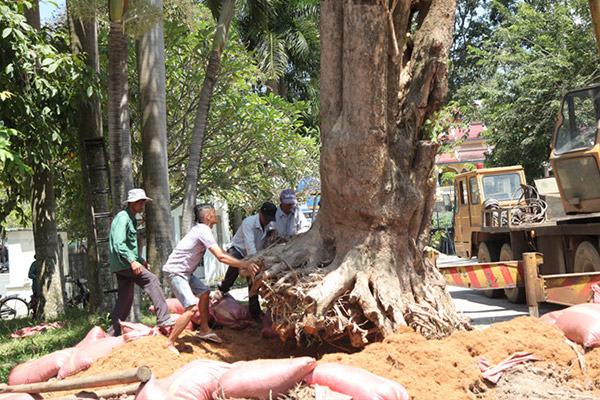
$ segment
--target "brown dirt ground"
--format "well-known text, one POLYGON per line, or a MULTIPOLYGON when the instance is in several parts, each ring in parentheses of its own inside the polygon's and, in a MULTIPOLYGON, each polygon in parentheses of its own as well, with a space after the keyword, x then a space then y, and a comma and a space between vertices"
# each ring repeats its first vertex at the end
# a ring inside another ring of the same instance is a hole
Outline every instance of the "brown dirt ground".
POLYGON ((79 375, 85 376, 148 365, 157 377, 166 377, 181 366, 195 359, 204 358, 230 362, 263 358, 281 358, 293 356, 308 355, 329 362, 340 362, 361 367, 381 376, 397 381, 406 387, 412 399, 423 400, 495 399, 502 392, 481 381, 477 362, 482 355, 494 365, 517 351, 530 351, 544 360, 534 363, 536 368, 550 368, 560 375, 560 384, 582 394, 582 390, 591 389, 588 395, 600 396, 600 348, 585 354, 589 372, 585 377, 578 365, 575 352, 564 342, 564 336, 555 328, 530 317, 520 317, 507 322, 495 324, 482 331, 458 332, 442 340, 427 340, 413 331, 406 329, 387 338, 383 342, 371 344, 361 351, 350 354, 331 347, 297 347, 291 343, 282 343, 275 339, 262 339, 258 327, 251 327, 243 331, 219 330, 225 344, 219 345, 202 342, 191 335, 183 336, 178 347, 181 353, 179 358, 163 348, 165 339, 161 337, 150 337, 131 342, 117 349, 109 356, 99 360, 88 370, 79 375))

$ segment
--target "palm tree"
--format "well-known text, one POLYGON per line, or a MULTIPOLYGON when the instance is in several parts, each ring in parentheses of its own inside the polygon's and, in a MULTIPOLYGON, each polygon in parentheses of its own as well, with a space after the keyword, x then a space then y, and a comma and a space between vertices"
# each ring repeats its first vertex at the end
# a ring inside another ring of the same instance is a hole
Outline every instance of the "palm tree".
MULTIPOLYGON (((235 0, 223 0, 220 9, 217 26, 202 88, 200 94, 200 99, 192 133, 192 141, 189 152, 189 159, 186 172, 185 187, 183 203, 183 211, 181 227, 182 237, 191 228, 193 220, 193 208, 196 202, 197 192, 198 173, 201 160, 202 149, 213 92, 217 79, 220 68, 221 57, 228 35, 228 33, 235 9, 235 0)), ((215 5, 213 0, 213 3, 209 5, 215 5)), ((215 14, 214 8, 212 13, 215 14)))
POLYGON ((112 208, 114 214, 118 212, 126 197, 127 191, 133 187, 133 180, 131 146, 128 87, 128 43, 124 31, 123 20, 127 7, 128 0, 109 0, 110 28, 108 40, 108 55, 109 59, 108 74, 108 128, 109 158, 111 166, 112 208))
POLYGON ((266 76, 268 89, 277 94, 288 98, 288 85, 301 82, 308 86, 311 80, 317 80, 319 73, 319 0, 247 0, 240 6, 239 21, 239 27, 242 38, 248 49, 254 52, 261 68, 266 76))
MULTIPOLYGON (((166 94, 165 81, 165 66, 163 24, 161 17, 138 41, 136 48, 141 102, 142 120, 143 169, 144 186, 149 195, 154 201, 148 204, 147 210, 146 239, 147 258, 155 273, 159 274, 161 270, 155 270, 165 263, 173 247, 173 225, 171 215, 167 152, 166 94)), ((162 15, 163 4, 161 0, 148 0, 148 4, 156 9, 162 15)))

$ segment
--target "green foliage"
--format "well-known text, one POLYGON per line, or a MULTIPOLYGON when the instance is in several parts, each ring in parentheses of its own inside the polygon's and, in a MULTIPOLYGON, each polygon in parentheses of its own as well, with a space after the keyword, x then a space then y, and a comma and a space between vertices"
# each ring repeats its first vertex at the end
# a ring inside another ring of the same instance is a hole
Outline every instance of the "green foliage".
POLYGON ((443 186, 450 186, 454 184, 455 176, 456 178, 457 173, 452 171, 447 171, 442 174, 440 178, 440 184, 443 186))
POLYGON ((463 81, 463 85, 454 93, 454 98, 460 102, 462 108, 471 119, 484 121, 489 129, 486 134, 489 143, 495 147, 488 164, 498 166, 522 164, 529 180, 542 175, 542 161, 547 160, 552 131, 558 111, 561 92, 567 89, 588 84, 598 79, 598 62, 587 0, 568 0, 563 2, 518 2, 514 11, 495 2, 495 9, 500 17, 500 24, 477 48, 471 47, 469 53, 473 58, 477 71, 469 82, 463 81))
POLYGON ((0 196, 4 201, 0 202, 0 223, 4 223, 6 216, 15 211, 22 216, 26 216, 24 207, 30 199, 31 187, 30 178, 32 167, 52 168, 60 176, 60 164, 73 141, 74 133, 72 127, 76 112, 76 100, 86 79, 83 64, 80 59, 70 54, 67 50, 65 32, 57 30, 36 32, 20 13, 22 4, 0 4, 0 30, 2 38, 0 44, 0 124, 0 196))
MULTIPOLYGON (((314 132, 305 126, 303 119, 306 107, 304 102, 290 103, 277 96, 261 93, 257 88, 264 77, 255 62, 233 31, 222 56, 222 63, 210 110, 198 185, 198 195, 217 194, 232 204, 249 209, 265 199, 273 197, 281 187, 295 185, 302 176, 314 175, 318 169, 318 150, 314 132)), ((167 91, 169 161, 173 203, 177 204, 181 200, 186 165, 193 126, 214 30, 214 21, 206 8, 199 8, 195 25, 192 30, 183 20, 165 20, 165 44, 167 91)), ((129 80, 132 84, 132 131, 139 144, 140 131, 137 92, 137 76, 129 80)), ((140 148, 134 147, 136 163, 133 170, 140 171, 140 148)), ((175 7, 168 12, 178 12, 175 7)))
POLYGON ((22 362, 45 355, 58 350, 71 347, 81 340, 93 326, 100 325, 104 328, 108 327, 108 319, 97 316, 81 310, 71 310, 60 319, 64 322, 64 327, 59 329, 46 331, 30 337, 16 339, 10 338, 10 333, 27 326, 35 326, 38 322, 29 319, 25 320, 21 319, 9 321, 3 321, 0 325, 0 382, 6 382, 10 370, 16 365, 22 362))

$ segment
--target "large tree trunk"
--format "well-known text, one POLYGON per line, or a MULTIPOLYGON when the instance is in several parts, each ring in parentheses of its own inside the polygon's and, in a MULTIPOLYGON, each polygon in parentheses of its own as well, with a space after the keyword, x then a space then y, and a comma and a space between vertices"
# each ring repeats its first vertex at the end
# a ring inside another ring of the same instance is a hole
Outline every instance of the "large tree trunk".
POLYGON ((193 211, 196 201, 197 193, 198 175, 202 154, 204 138, 207 126, 208 116, 214 88, 216 83, 220 68, 221 56, 228 37, 228 32, 235 9, 235 0, 223 0, 221 7, 211 53, 209 59, 206 70, 205 77, 201 91, 198 109, 192 133, 192 142, 190 147, 188 164, 186 174, 184 193, 181 232, 182 237, 191 229, 194 218, 193 211))
MULTIPOLYGON (((137 54, 142 115, 143 174, 145 190, 153 200, 146 207, 147 222, 146 227, 146 255, 154 273, 160 276, 161 267, 166 261, 172 250, 173 244, 173 222, 171 216, 169 178, 168 180, 166 102, 164 44, 162 18, 137 42, 137 54)), ((162 13, 162 0, 149 0, 149 4, 155 7, 162 13)))
POLYGON ((452 36, 455 0, 433 0, 428 2, 394 1, 390 11, 387 1, 321 0, 321 130, 322 138, 321 167, 322 201, 317 222, 309 232, 288 244, 268 250, 260 256, 266 269, 260 291, 270 307, 279 334, 284 338, 314 336, 326 341, 348 338, 353 346, 359 347, 390 334, 402 326, 410 326, 427 337, 440 337, 467 325, 456 313, 443 279, 435 267, 423 257, 423 248, 427 241, 435 186, 432 171, 437 147, 430 139, 424 124, 440 106, 447 91, 447 58, 452 36))
MULTIPOLYGON (((124 33, 122 20, 115 16, 111 6, 111 16, 108 51, 109 62, 108 71, 108 126, 109 156, 111 167, 111 177, 112 209, 114 214, 121 210, 126 199, 127 193, 133 186, 133 180, 131 146, 128 86, 128 45, 127 38, 124 33)), ((123 1, 111 1, 111 5, 115 3, 123 3, 123 1)), ((120 15, 122 19, 123 11, 120 15)))
MULTIPOLYGON (((105 212, 109 210, 109 193, 94 193, 95 187, 88 178, 90 174, 88 155, 84 153, 85 148, 84 143, 86 139, 102 138, 103 134, 100 99, 95 92, 90 98, 83 99, 80 103, 79 133, 80 151, 80 160, 86 208, 87 234, 87 256, 88 276, 90 291, 90 306, 92 310, 98 309, 102 304, 103 290, 112 289, 112 286, 103 288, 100 282, 108 281, 100 277, 111 275, 106 267, 108 266, 107 251, 99 251, 96 245, 96 240, 94 212, 105 212)), ((88 68, 97 75, 99 74, 99 61, 97 31, 97 20, 95 15, 83 17, 72 13, 68 2, 72 52, 76 54, 81 54, 88 68)), ((94 160, 104 159, 104 153, 96 157, 90 157, 94 160)), ((98 151, 103 151, 102 147, 97 147, 98 151)))
MULTIPOLYGON (((59 259, 58 232, 55 217, 56 201, 55 203, 54 180, 52 170, 52 160, 48 160, 46 167, 40 163, 33 164, 32 207, 32 217, 35 252, 38 265, 39 295, 40 296, 36 315, 43 319, 54 319, 64 312, 64 304, 62 280, 59 259)), ((25 11, 27 22, 35 29, 40 30, 39 0, 31 1, 32 8, 25 11)))

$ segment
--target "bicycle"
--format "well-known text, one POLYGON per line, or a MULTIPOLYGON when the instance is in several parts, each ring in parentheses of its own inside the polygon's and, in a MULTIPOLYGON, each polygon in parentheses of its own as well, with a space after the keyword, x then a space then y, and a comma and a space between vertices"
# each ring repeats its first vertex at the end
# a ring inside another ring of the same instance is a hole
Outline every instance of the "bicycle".
POLYGON ((33 309, 31 301, 27 301, 18 295, 9 295, 11 296, 0 297, 0 320, 12 320, 16 318, 29 318, 32 314, 33 309))
POLYGON ((67 306, 75 308, 85 309, 89 303, 90 293, 88 288, 86 284, 88 280, 81 278, 77 278, 75 279, 68 275, 65 277, 65 281, 74 285, 74 290, 72 291, 72 295, 67 301, 67 306))

